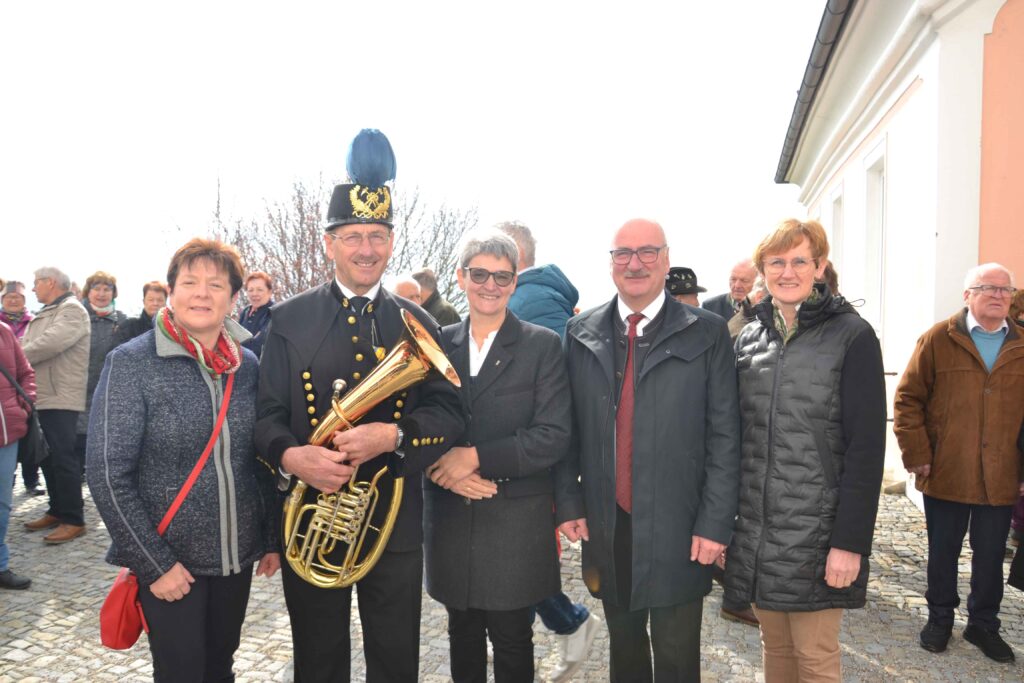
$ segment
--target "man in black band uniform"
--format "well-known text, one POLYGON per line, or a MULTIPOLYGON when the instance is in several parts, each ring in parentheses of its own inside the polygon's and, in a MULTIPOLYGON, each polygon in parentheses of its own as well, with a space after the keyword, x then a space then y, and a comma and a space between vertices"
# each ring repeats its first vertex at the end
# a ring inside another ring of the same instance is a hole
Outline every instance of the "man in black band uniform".
MULTIPOLYGON (((395 527, 381 559, 357 585, 368 681, 417 681, 422 574, 422 491, 419 474, 449 448, 465 428, 455 388, 443 379, 430 380, 389 397, 363 418, 353 429, 335 434, 332 449, 306 445, 310 434, 330 407, 334 379, 344 379, 351 388, 367 375, 399 338, 404 329, 400 309, 409 310, 436 339, 439 328, 419 306, 383 290, 379 284, 394 245, 390 189, 384 183, 394 178, 394 160, 388 140, 379 131, 363 130, 351 145, 348 168, 352 183, 335 186, 328 213, 324 246, 335 265, 335 279, 274 306, 261 361, 256 446, 284 481, 296 477, 308 484, 307 499, 342 488, 359 465, 360 477, 384 467, 407 478, 395 527)), ((283 562, 284 591, 292 628, 296 683, 350 681, 351 650, 349 632, 351 589, 319 589, 299 576, 283 562)))

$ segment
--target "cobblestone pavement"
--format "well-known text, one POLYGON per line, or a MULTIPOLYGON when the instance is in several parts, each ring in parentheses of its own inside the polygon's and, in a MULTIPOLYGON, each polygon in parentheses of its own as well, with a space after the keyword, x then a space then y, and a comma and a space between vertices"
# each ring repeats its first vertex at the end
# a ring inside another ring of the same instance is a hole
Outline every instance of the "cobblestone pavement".
MULTIPOLYGON (((88 535, 61 547, 44 546, 41 533, 26 533, 21 525, 45 512, 45 498, 26 498, 18 481, 10 530, 11 568, 34 579, 28 591, 0 591, 0 683, 39 681, 147 681, 152 673, 145 637, 128 653, 104 650, 98 638, 98 608, 117 570, 102 561, 109 539, 87 497, 88 535)), ((1002 611, 1004 637, 1013 646, 1019 661, 1012 665, 993 663, 959 636, 966 622, 960 614, 948 651, 935 656, 920 649, 916 639, 927 613, 924 597, 926 544, 923 515, 903 496, 883 496, 877 528, 867 608, 846 613, 842 636, 844 678, 848 681, 1024 681, 1024 595, 1008 587, 1002 611)), ((255 580, 236 665, 238 681, 290 681, 291 641, 278 578, 255 580)), ((704 603, 703 681, 762 681, 757 630, 719 618, 721 591, 716 588, 704 603)), ((443 608, 424 594, 421 647, 421 680, 431 682, 448 681, 446 618, 443 608)), ((579 549, 571 546, 562 561, 565 591, 601 615, 600 605, 587 594, 579 575, 579 549)), ((602 631, 576 681, 607 681, 607 631, 602 631)), ((535 640, 538 680, 543 680, 552 668, 554 639, 537 621, 535 640)), ((966 547, 961 560, 961 593, 966 597, 970 552, 966 547)), ((353 666, 353 680, 364 678, 363 661, 357 657, 353 666)), ((353 618, 353 638, 358 639, 358 620, 353 618)))

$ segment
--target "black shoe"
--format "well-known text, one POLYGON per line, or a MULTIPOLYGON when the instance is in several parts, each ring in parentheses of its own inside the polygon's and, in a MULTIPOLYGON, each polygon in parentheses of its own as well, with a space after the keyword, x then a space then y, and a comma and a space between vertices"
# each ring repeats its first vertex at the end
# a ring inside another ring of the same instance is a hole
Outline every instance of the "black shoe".
POLYGON ((969 624, 963 634, 964 639, 978 647, 986 656, 995 661, 1003 663, 1013 662, 1015 658, 1013 651, 1001 637, 997 631, 990 631, 974 625, 969 624))
POLYGON ((36 486, 28 487, 26 485, 26 494, 30 496, 41 496, 46 495, 46 491, 42 488, 37 485, 36 486))
POLYGON ((27 589, 31 584, 31 579, 17 575, 8 569, 0 572, 0 588, 18 590, 27 589))
POLYGON ((936 623, 929 621, 920 633, 919 641, 922 648, 930 652, 939 653, 946 650, 952 631, 952 626, 942 626, 936 623))

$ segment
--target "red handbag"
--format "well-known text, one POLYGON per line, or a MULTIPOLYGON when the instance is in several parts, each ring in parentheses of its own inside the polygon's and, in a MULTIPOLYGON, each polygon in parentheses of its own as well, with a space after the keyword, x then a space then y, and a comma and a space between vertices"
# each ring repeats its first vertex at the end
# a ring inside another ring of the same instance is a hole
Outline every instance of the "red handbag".
MULTIPOLYGON (((138 597, 139 587, 136 575, 127 568, 121 568, 100 610, 100 632, 102 644, 109 649, 126 650, 134 646, 143 630, 148 633, 149 629, 138 597)), ((158 526, 158 534, 163 535, 198 477, 206 462, 210 453, 218 438, 225 418, 232 390, 235 374, 230 374, 228 378, 224 396, 213 432, 205 449, 179 492, 158 526)))

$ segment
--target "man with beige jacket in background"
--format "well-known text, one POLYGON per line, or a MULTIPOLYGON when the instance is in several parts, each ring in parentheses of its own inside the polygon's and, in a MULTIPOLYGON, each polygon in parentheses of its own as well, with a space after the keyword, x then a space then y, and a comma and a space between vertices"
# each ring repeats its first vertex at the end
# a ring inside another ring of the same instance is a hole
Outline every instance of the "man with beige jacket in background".
POLYGON ((74 454, 77 417, 85 408, 91 332, 89 315, 70 290, 70 278, 57 268, 45 267, 36 271, 33 289, 37 298, 44 306, 30 323, 22 341, 24 352, 36 372, 37 390, 36 410, 51 453, 41 464, 49 497, 49 508, 42 518, 24 524, 29 531, 56 529, 42 539, 49 544, 65 543, 85 533, 81 471, 74 454))

